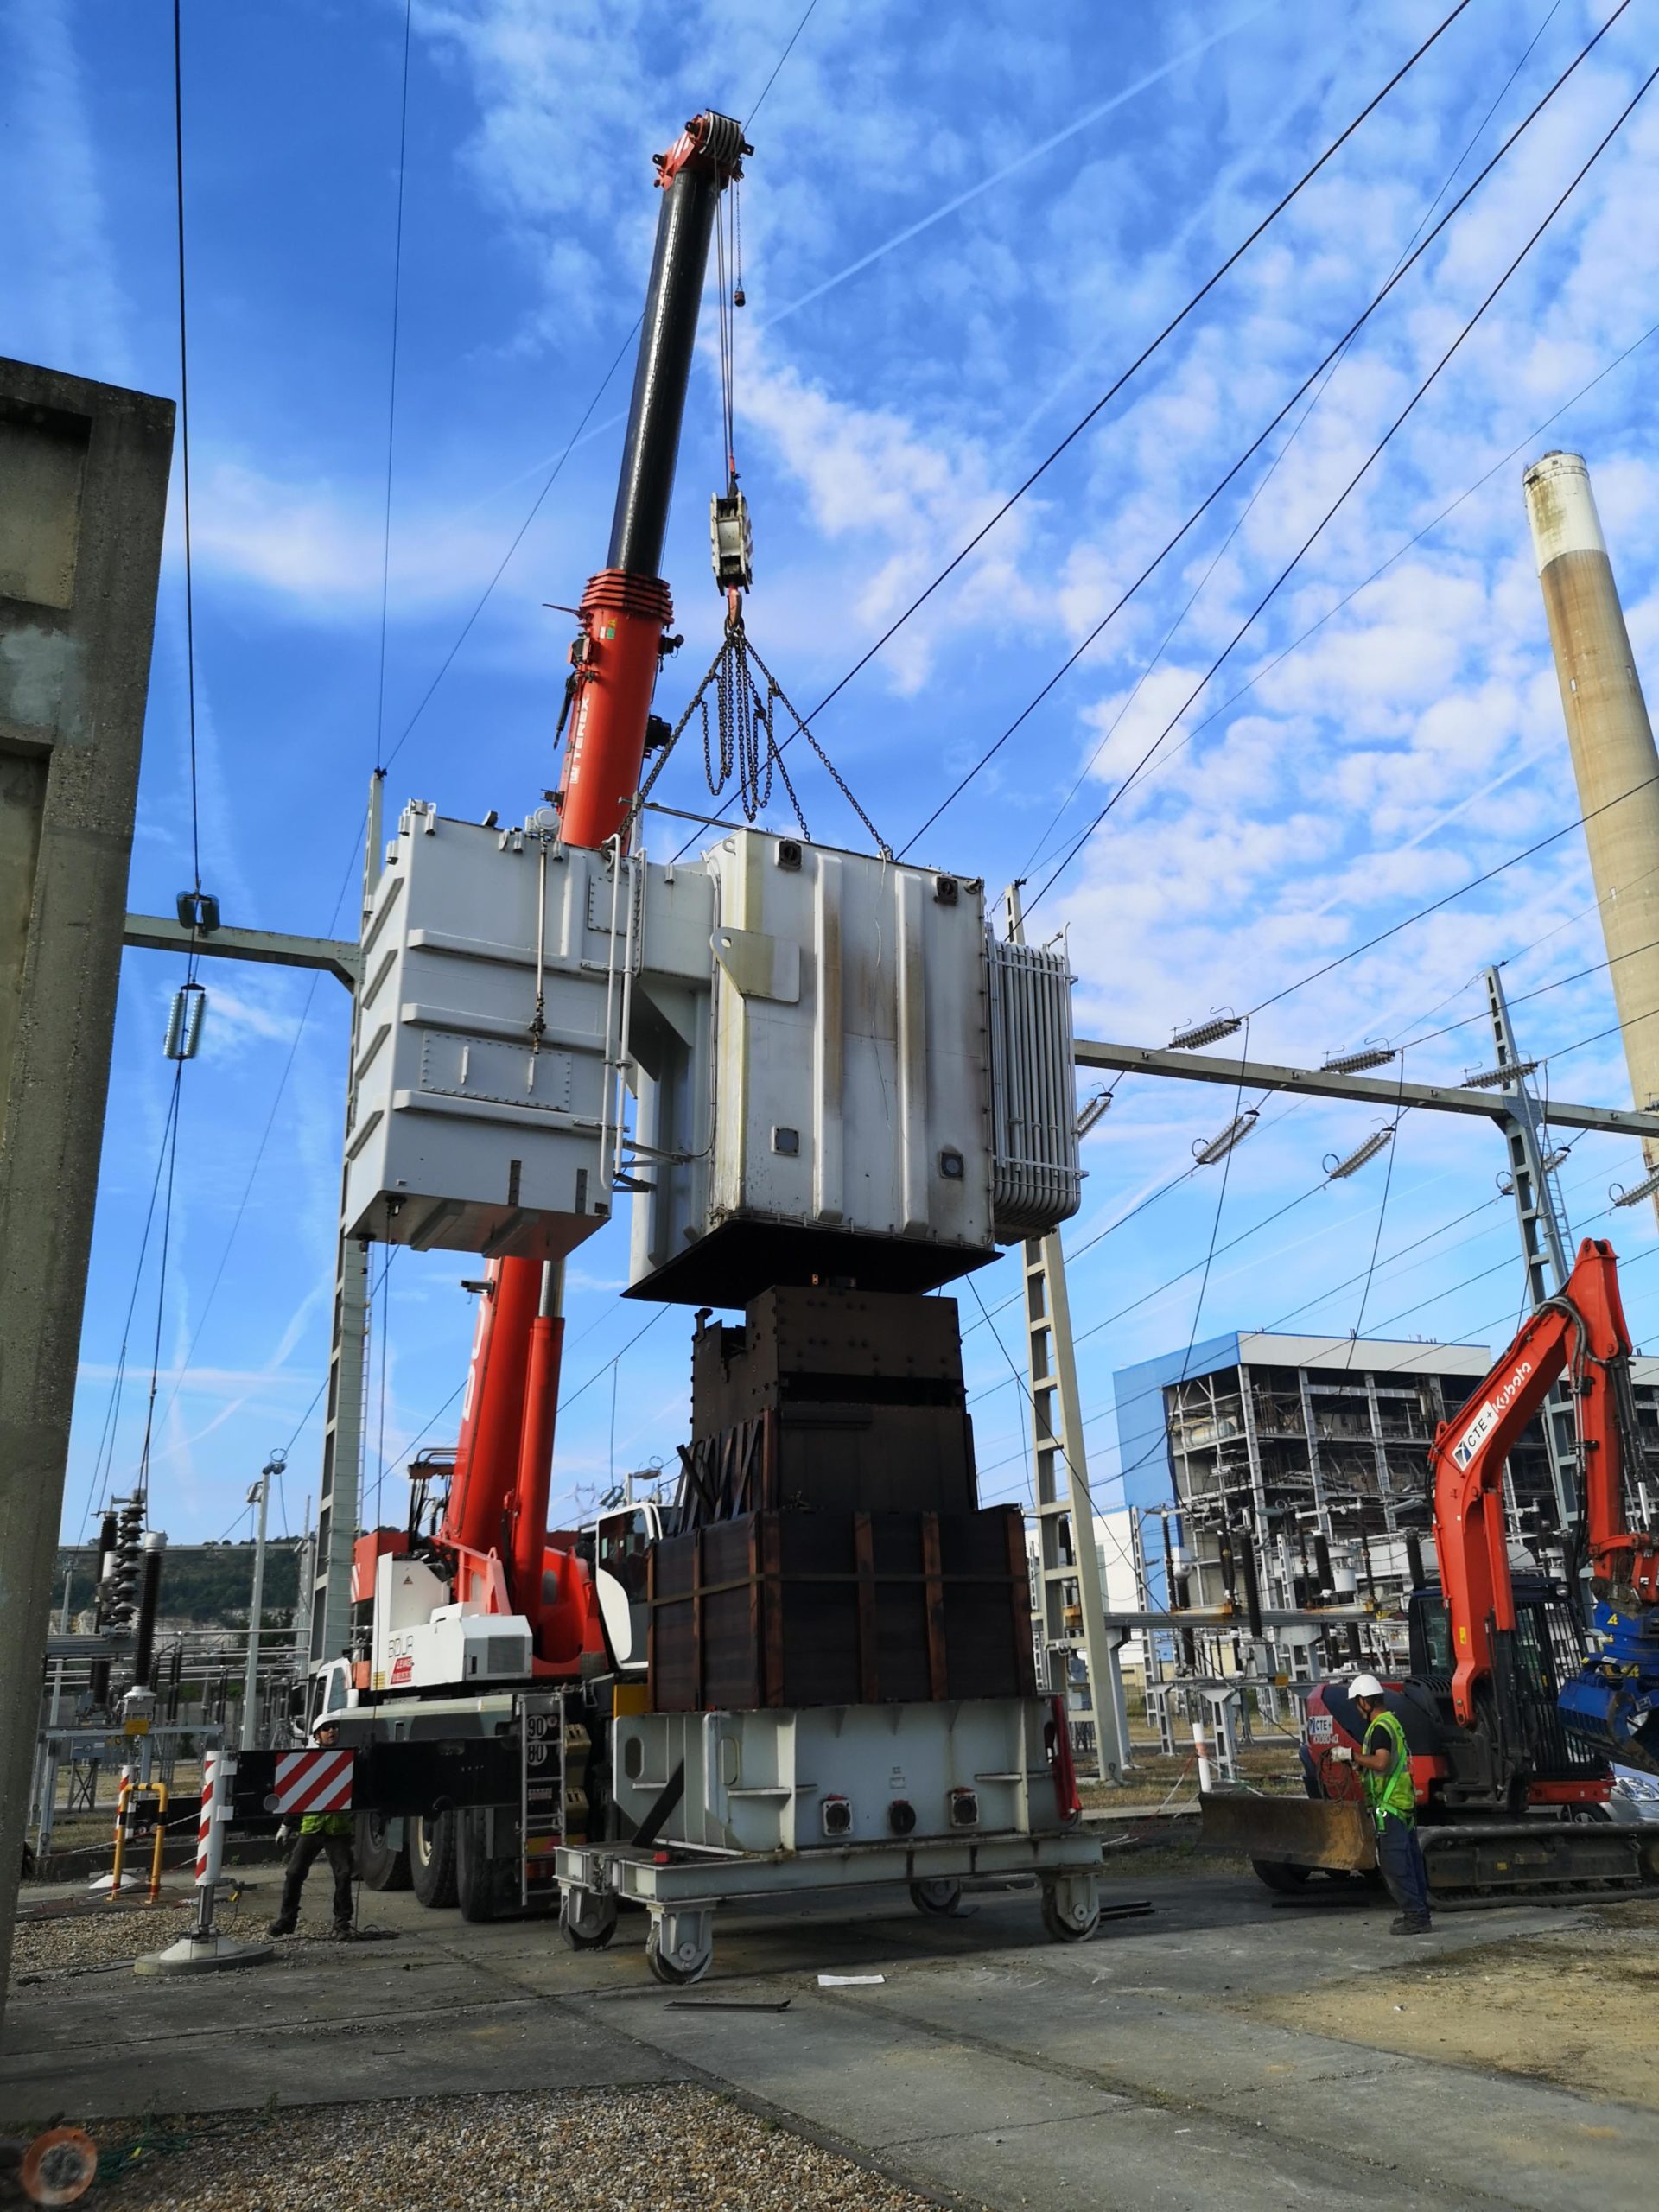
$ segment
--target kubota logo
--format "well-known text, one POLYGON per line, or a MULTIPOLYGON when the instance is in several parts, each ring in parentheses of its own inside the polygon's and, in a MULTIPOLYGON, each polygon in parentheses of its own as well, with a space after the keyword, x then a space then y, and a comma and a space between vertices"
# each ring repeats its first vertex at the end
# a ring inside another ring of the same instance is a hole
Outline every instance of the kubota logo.
POLYGON ((1487 1400, 1453 1447, 1452 1455, 1459 1469, 1466 1471, 1477 1453, 1497 1425, 1502 1414, 1509 1408, 1534 1370, 1532 1361, 1523 1358, 1506 1382, 1487 1400))

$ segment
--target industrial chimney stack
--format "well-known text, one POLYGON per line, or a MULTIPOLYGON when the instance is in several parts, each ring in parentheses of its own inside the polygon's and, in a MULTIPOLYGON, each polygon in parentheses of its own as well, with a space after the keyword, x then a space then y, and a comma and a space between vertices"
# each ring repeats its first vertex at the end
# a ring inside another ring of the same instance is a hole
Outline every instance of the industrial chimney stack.
MULTIPOLYGON (((1635 1106, 1642 1110, 1659 1098, 1659 759, 1585 463, 1578 454, 1555 451, 1528 469, 1524 480, 1529 521, 1560 686, 1588 850, 1635 1106)), ((1649 1169, 1659 1168, 1659 1141, 1645 1140, 1649 1169)))

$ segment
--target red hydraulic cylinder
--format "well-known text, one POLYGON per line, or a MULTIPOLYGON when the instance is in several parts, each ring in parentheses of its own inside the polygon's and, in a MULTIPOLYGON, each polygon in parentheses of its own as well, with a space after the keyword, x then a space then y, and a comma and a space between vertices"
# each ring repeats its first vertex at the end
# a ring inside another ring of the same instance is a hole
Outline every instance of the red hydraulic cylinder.
POLYGON ((626 818, 639 780, 664 628, 673 617, 669 588, 662 580, 607 569, 588 581, 580 604, 584 627, 578 646, 569 736, 562 785, 562 834, 569 845, 597 849, 619 832, 626 818))
POLYGON ((474 1333, 455 1463, 440 1540, 477 1554, 505 1551, 505 1517, 510 1511, 518 1476, 528 1378, 528 1351, 541 1300, 543 1263, 537 1259, 509 1258, 490 1262, 474 1333))
POLYGON ((548 1508, 563 1333, 563 1318, 557 1313, 559 1267, 550 1263, 544 1268, 539 1311, 531 1328, 522 1427, 513 1501, 509 1587, 516 1610, 527 1617, 535 1637, 541 1623, 548 1508))

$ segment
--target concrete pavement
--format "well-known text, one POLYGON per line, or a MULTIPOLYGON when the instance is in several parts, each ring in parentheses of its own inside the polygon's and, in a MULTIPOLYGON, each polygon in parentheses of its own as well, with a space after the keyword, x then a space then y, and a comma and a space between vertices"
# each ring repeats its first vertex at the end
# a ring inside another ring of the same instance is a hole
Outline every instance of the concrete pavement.
MULTIPOLYGON (((1453 2063, 1430 2063, 1256 2020, 1237 2008, 1255 1996, 1401 1967, 1403 1949, 1378 1911, 1284 1911, 1248 1881, 1157 1878, 1129 1887, 1156 1900, 1154 1916, 1107 1924, 1088 1945, 1053 1945, 1043 1938, 1032 1892, 988 1893, 956 1920, 924 1919, 896 1894, 871 1892, 802 1912, 722 1912, 711 1974, 677 2004, 645 1973, 642 1916, 625 1916, 610 1951, 574 1955, 539 1921, 472 1927, 400 1897, 365 1897, 365 1922, 389 1936, 349 1946, 302 1945, 272 1966, 179 1988, 113 1971, 17 1992, 0 2066, 0 2121, 250 2105, 693 2079, 723 2088, 944 2199, 997 2207, 1101 2205, 1122 2212, 1385 2204, 1403 2212, 1504 2206, 1555 2212, 1645 2207, 1659 2155, 1659 2113, 1453 2063), (823 1971, 882 1973, 876 1987, 820 1989, 823 1971), (790 2001, 783 2013, 712 2010, 720 1998, 790 2001)), ((1502 1936, 1562 1927, 1569 1915, 1528 1909, 1446 1919, 1409 1956, 1428 1961, 1502 1936)))

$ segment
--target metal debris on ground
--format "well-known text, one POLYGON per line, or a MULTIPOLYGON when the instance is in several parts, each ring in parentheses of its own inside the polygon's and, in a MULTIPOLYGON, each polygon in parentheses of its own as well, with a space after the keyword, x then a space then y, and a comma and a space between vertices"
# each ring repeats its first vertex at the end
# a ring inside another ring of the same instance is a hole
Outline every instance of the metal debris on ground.
POLYGON ((616 2093, 534 2093, 238 2112, 188 2122, 162 2122, 133 2144, 129 2124, 108 2123, 99 2131, 105 2154, 116 2153, 118 2179, 99 2196, 112 2212, 398 2212, 415 2203, 424 2212, 537 2212, 569 2200, 559 2177, 581 2175, 582 2200, 596 2207, 676 2212, 925 2212, 927 2200, 705 2089, 675 2085, 616 2093))

